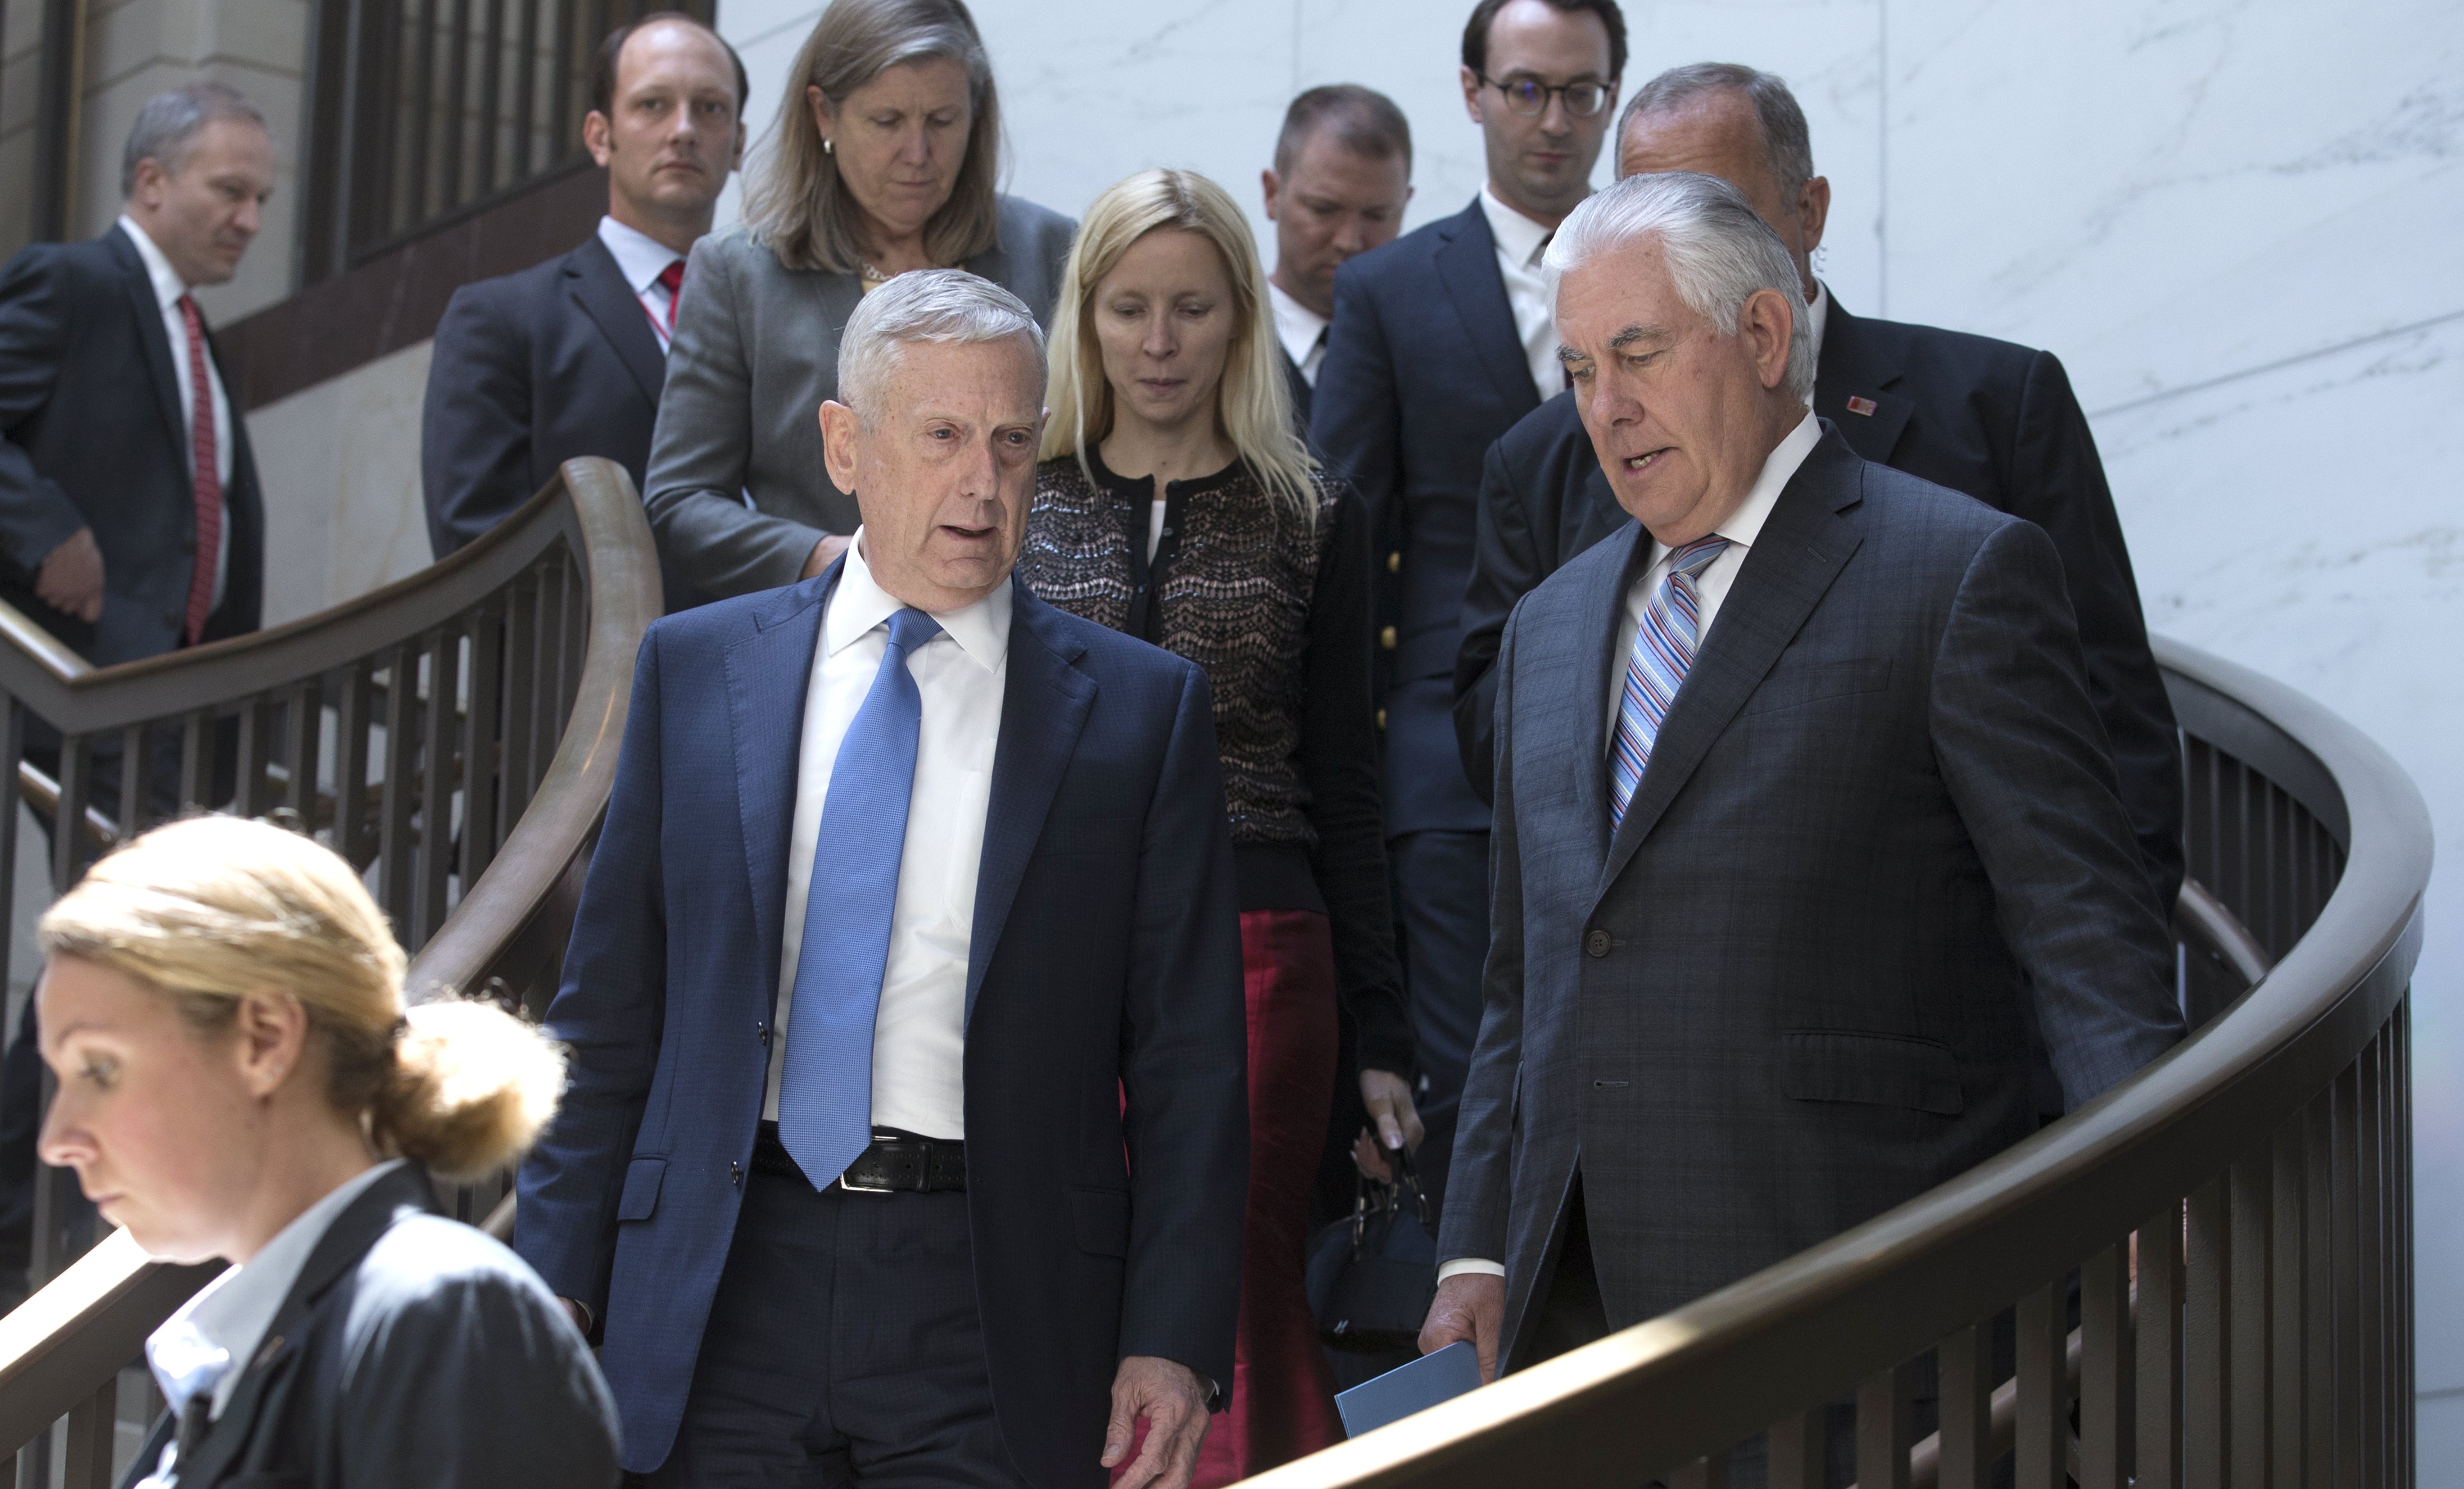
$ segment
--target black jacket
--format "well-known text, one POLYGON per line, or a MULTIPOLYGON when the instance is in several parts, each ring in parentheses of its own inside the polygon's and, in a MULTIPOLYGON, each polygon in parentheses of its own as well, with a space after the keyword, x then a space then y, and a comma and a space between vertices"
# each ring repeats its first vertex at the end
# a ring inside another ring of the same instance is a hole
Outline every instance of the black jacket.
MULTIPOLYGON (((1859 456, 1961 492, 2045 529, 2061 559, 2096 710, 2111 746, 2133 831, 2162 903, 2169 907, 2182 878, 2181 793, 2175 721, 2150 651, 2130 562, 2093 437, 2058 362, 2052 354, 1964 333, 1851 316, 1834 298, 1828 310, 1814 407, 1859 456)), ((1509 611, 1551 573, 1630 521, 1616 500, 1569 394, 1560 394, 1517 425, 1487 453, 1480 496, 1477 556, 1463 606, 1463 642, 1454 672, 1455 725, 1464 768, 1485 797, 1492 790, 1495 660, 1509 611)))
MULTIPOLYGON (((607 457, 625 468, 639 489, 644 479, 667 361, 642 305, 596 233, 569 253, 517 273, 457 289, 436 331, 423 417, 422 477, 432 551, 440 559, 488 532, 550 481, 565 460, 581 456, 607 457)), ((670 610, 693 602, 662 556, 670 610)))
MULTIPOLYGON (((196 516, 187 423, 180 407, 172 348, 143 256, 118 226, 90 241, 28 246, 0 269, 0 599, 13 605, 92 663, 102 666, 169 653, 181 644, 195 559, 196 516), (100 620, 89 625, 51 607, 33 593, 43 559, 82 527, 92 528, 104 561, 105 598, 100 620)), ((204 629, 209 641, 252 632, 261 625, 264 522, 260 490, 236 389, 217 351, 212 353, 231 406, 233 447, 223 534, 230 557, 224 599, 204 629)))
POLYGON ((1494 920, 1481 1031, 1464 1097, 1437 1256, 1496 1258, 1507 1267, 1506 1364, 1526 1364, 1567 1196, 1577 1175, 1609 1327, 1652 1318, 1812 1246, 1964 1171, 2037 1129, 2028 1045, 2037 1026, 2074 1106, 2123 1080, 2182 1037, 2170 939, 2139 857, 2094 715, 2056 550, 2038 528, 1858 456, 1833 429, 1781 491, 1661 726, 1627 811, 1613 828, 1605 759, 1624 596, 1650 561, 1649 536, 1631 519, 1534 589, 1507 625, 1498 673, 1494 920))
MULTIPOLYGON (((522 1485, 529 1489, 609 1489, 617 1482, 617 1419, 613 1402, 582 1338, 536 1275, 496 1241, 435 1212, 432 1188, 414 1164, 379 1178, 342 1211, 318 1244, 221 1414, 176 1464, 178 1489, 263 1486, 431 1489, 482 1484, 522 1485)), ((167 1412, 141 1449, 121 1487, 133 1487, 155 1469, 178 1424, 167 1412)))
POLYGON ((1312 401, 1316 445, 1329 465, 1350 478, 1369 508, 1376 547, 1380 676, 1377 704, 1386 726, 1386 804, 1390 835, 1426 830, 1485 831, 1490 813, 1463 774, 1451 722, 1451 687, 1465 583, 1473 562, 1476 503, 1485 452, 1539 403, 1485 214, 1477 199, 1457 215, 1435 222, 1345 263, 1335 274, 1335 310, 1312 401))

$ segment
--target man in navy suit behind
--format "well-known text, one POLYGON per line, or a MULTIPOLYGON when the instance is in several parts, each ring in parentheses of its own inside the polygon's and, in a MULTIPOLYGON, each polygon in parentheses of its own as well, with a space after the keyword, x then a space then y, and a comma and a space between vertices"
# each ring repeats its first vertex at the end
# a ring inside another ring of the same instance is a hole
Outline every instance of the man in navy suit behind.
POLYGON ((613 793, 548 1026, 573 1052, 571 1085, 554 1129, 521 1169, 516 1248, 596 1333, 624 1422, 625 1468, 656 1483, 950 1484, 1095 1489, 1124 1460, 1129 1489, 1184 1489, 1213 1404, 1230 1383, 1247 1169, 1243 1000, 1232 863, 1207 684, 1195 664, 1044 605, 1009 579, 1031 499, 1045 367, 1034 318, 1009 292, 957 270, 907 273, 864 300, 841 340, 837 401, 819 410, 831 479, 855 494, 864 522, 846 555, 817 578, 663 619, 644 641, 613 793))
MULTIPOLYGON (((437 328, 423 418, 423 484, 433 553, 440 559, 488 532, 547 483, 566 459, 598 455, 625 466, 639 487, 644 477, 687 255, 712 226, 715 201, 742 153, 745 70, 732 48, 712 31, 683 14, 661 13, 613 31, 599 48, 591 110, 583 122, 583 141, 608 175, 608 209, 592 236, 573 250, 523 271, 458 289, 437 328)), ((672 569, 666 572, 670 610, 684 608, 686 589, 672 569)))
POLYGON ((1487 947, 1487 807, 1465 777, 1454 738, 1451 687, 1462 603, 1473 558, 1475 502, 1487 446, 1563 386, 1539 256, 1557 224, 1582 201, 1612 119, 1626 49, 1623 16, 1613 0, 1481 0, 1464 30, 1461 79, 1467 109, 1485 136, 1486 186, 1469 208, 1349 262, 1335 274, 1332 328, 1313 396, 1312 433, 1326 459, 1354 480, 1381 535, 1378 716, 1384 729, 1389 848, 1417 1037, 1426 1079, 1420 1172, 1441 1202, 1459 1098, 1480 1017, 1480 972, 1487 947))

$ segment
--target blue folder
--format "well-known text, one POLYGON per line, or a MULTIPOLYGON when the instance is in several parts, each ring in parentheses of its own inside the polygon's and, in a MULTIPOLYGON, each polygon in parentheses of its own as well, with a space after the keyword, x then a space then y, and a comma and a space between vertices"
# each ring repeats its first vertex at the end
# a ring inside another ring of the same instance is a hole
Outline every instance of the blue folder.
POLYGON ((1477 1389, 1482 1385, 1476 1349, 1469 1343, 1459 1341, 1446 1347, 1337 1394, 1335 1401, 1348 1436, 1354 1437, 1477 1389))

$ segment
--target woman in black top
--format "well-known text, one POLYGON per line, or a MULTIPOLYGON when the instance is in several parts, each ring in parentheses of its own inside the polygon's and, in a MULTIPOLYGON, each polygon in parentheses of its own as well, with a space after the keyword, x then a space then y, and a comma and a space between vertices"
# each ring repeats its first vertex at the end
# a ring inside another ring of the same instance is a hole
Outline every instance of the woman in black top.
POLYGON ((1296 436, 1259 260, 1243 215, 1222 189, 1189 171, 1149 170, 1121 181, 1092 203, 1072 249, 1054 316, 1049 409, 1035 502, 1016 573, 1040 598, 1200 662, 1209 677, 1239 881, 1249 1013, 1251 1174, 1238 1360, 1227 1415, 1202 1448, 1197 1485, 1225 1484, 1340 1440, 1330 1375, 1302 1290, 1306 1214, 1333 1095, 1338 998, 1356 1022, 1362 1095, 1387 1148, 1419 1140, 1407 1082, 1414 1061, 1389 909, 1370 674, 1370 560, 1366 512, 1356 496, 1318 468, 1296 436))

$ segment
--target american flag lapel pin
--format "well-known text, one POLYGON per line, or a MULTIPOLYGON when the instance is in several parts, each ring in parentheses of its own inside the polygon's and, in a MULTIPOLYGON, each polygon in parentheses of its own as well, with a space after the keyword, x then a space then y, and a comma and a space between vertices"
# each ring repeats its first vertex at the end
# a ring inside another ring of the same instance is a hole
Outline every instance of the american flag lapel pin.
POLYGON ((1874 400, 1861 396, 1850 396, 1845 403, 1848 411, 1859 415, 1869 416, 1876 412, 1878 405, 1874 400))

